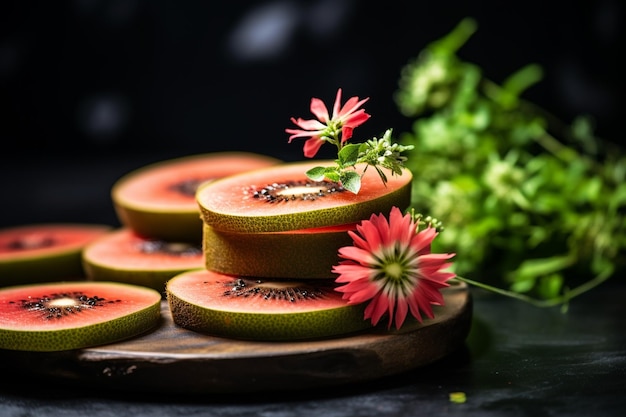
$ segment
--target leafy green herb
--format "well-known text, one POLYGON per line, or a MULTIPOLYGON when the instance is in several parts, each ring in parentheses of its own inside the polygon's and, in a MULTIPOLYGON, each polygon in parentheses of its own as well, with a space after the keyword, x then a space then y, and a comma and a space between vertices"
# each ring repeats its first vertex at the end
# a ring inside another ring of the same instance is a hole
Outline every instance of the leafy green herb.
POLYGON ((374 167, 385 185, 388 179, 385 173, 380 167, 388 168, 392 174, 401 175, 407 159, 402 153, 413 149, 413 145, 401 145, 397 143, 392 143, 392 129, 387 129, 382 138, 372 138, 363 143, 347 144, 339 149, 335 165, 327 167, 314 167, 305 173, 311 180, 320 180, 327 178, 333 181, 340 181, 344 188, 356 194, 360 191, 361 175, 353 169, 358 164, 365 164, 365 168, 374 167))

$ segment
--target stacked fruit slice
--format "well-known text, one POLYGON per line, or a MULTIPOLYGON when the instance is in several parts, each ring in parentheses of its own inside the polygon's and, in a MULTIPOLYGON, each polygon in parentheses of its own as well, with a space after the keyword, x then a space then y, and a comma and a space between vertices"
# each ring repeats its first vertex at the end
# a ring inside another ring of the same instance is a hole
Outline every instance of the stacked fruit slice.
POLYGON ((99 224, 57 223, 44 223, 16 226, 0 230, 0 287, 54 281, 59 279, 68 280, 75 280, 82 279, 84 272, 81 259, 83 249, 90 243, 107 234, 111 230, 110 226, 99 224))
MULTIPOLYGON (((384 185, 374 169, 366 170, 361 180, 361 188, 358 195, 345 190, 337 183, 330 181, 314 181, 307 178, 306 172, 315 166, 334 163, 330 161, 287 163, 230 176, 199 186, 196 196, 203 223, 203 248, 205 255, 205 269, 179 274, 167 283, 166 291, 173 320, 182 327, 222 336, 262 340, 291 340, 335 336, 371 327, 363 318, 363 305, 349 305, 335 289, 332 266, 338 262, 338 248, 351 244, 350 230, 373 213, 388 213, 393 205, 404 209, 409 205, 412 176, 407 169, 400 175, 387 174, 388 182, 384 185)), ((356 166, 360 172, 365 167, 356 166)))
POLYGON ((265 155, 243 152, 216 152, 171 159, 144 166, 121 177, 113 186, 111 192, 114 207, 122 228, 99 239, 85 248, 83 255, 84 268, 88 277, 96 281, 112 281, 129 283, 150 287, 163 293, 166 281, 175 275, 188 270, 202 267, 205 263, 202 251, 202 223, 195 197, 196 189, 200 184, 230 175, 277 164, 279 160, 265 155))

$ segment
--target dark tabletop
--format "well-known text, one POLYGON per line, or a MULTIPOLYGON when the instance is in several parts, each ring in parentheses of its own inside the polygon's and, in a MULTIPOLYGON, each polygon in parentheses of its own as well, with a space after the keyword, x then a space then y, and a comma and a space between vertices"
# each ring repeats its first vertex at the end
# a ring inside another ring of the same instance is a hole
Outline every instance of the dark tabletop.
POLYGON ((573 300, 566 313, 558 309, 543 309, 501 296, 472 289, 474 299, 472 328, 464 347, 434 364, 391 377, 354 385, 304 391, 255 394, 209 394, 192 396, 110 391, 83 386, 60 379, 47 380, 30 375, 21 375, 13 369, 4 369, 0 384, 0 417, 52 415, 68 417, 79 416, 194 416, 198 415, 283 417, 288 416, 413 416, 417 415, 508 416, 604 416, 621 415, 626 406, 626 335, 622 321, 626 311, 626 287, 617 278, 573 300), (450 400, 453 393, 465 393, 466 401, 459 403, 450 400))

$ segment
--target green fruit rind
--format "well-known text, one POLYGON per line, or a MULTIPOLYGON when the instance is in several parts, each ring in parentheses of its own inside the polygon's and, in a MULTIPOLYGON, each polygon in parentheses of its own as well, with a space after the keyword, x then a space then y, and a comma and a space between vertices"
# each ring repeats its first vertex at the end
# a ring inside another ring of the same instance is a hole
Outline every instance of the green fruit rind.
POLYGON ((268 278, 315 279, 326 279, 337 278, 332 271, 332 267, 340 261, 338 254, 339 248, 354 244, 347 230, 353 230, 355 226, 311 233, 304 231, 265 233, 234 233, 219 231, 205 224, 203 234, 203 248, 205 265, 207 269, 227 274, 246 276, 259 276, 268 278))
POLYGON ((173 320, 176 325, 194 331, 209 334, 214 336, 248 340, 267 341, 288 341, 327 338, 342 336, 372 328, 371 323, 364 319, 364 308, 363 304, 349 305, 347 301, 332 308, 317 309, 313 307, 307 309, 304 301, 301 309, 288 312, 263 312, 261 308, 254 311, 237 311, 235 306, 230 309, 201 305, 185 296, 182 289, 189 279, 195 277, 200 280, 207 276, 205 271, 189 271, 174 278, 168 282, 167 297, 168 303, 173 320))
POLYGON ((168 186, 187 180, 198 180, 203 176, 207 182, 226 176, 281 163, 281 160, 262 154, 232 151, 198 154, 160 161, 142 167, 128 173, 117 180, 110 191, 116 215, 122 224, 147 237, 171 241, 201 242, 202 224, 193 195, 185 197, 178 193, 167 190, 168 186))
POLYGON ((33 283, 39 283, 55 281, 60 279, 67 280, 79 280, 84 278, 85 272, 81 264, 81 258, 82 248, 71 249, 71 250, 28 258, 17 259, 13 261, 0 261, 0 287, 33 283))
POLYGON ((162 270, 142 270, 116 269, 111 266, 107 266, 85 261, 85 269, 88 280, 99 282, 107 281, 124 283, 146 287, 159 291, 164 296, 165 284, 168 280, 177 275, 188 270, 198 268, 181 268, 162 270))
MULTIPOLYGON (((161 296, 156 290, 118 283, 104 282, 100 283, 89 283, 87 288, 97 289, 99 285, 118 288, 120 297, 126 296, 130 297, 142 293, 144 298, 151 301, 130 306, 128 313, 118 317, 110 318, 104 317, 100 322, 68 328, 54 328, 54 325, 63 321, 56 319, 49 330, 40 328, 19 330, 14 324, 8 328, 0 324, 0 349, 47 352, 71 350, 107 344, 131 338, 149 331, 160 325, 161 315, 161 296)), ((81 288, 81 282, 60 282, 43 284, 48 287, 58 286, 60 290, 81 288)), ((38 284, 33 285, 9 287, 5 290, 26 290, 30 287, 37 288, 38 284)), ((19 317, 15 317, 14 322, 19 326, 19 317)), ((0 309, 4 308, 0 303, 0 309)))
MULTIPOLYGON (((233 175, 199 186, 196 195, 203 222, 218 230, 242 233, 256 233, 285 231, 353 223, 369 218, 374 213, 388 214, 392 206, 396 206, 403 210, 410 205, 413 173, 404 168, 401 175, 394 175, 385 171, 388 181, 387 185, 383 184, 375 169, 370 168, 362 175, 362 185, 358 195, 347 191, 337 193, 311 201, 305 201, 272 203, 256 200, 247 193, 246 187, 253 186, 262 187, 273 182, 280 182, 288 180, 306 180, 305 172, 314 167, 333 164, 331 161, 285 163, 275 166, 233 175)), ((364 166, 356 165, 357 172, 363 172, 364 166)))
POLYGON ((202 222, 197 211, 184 211, 178 212, 171 209, 152 209, 152 211, 147 211, 143 208, 139 207, 134 207, 129 204, 124 206, 118 205, 115 206, 116 215, 122 224, 132 228, 140 234, 148 237, 152 237, 165 240, 189 242, 195 243, 201 241, 202 227, 202 222))

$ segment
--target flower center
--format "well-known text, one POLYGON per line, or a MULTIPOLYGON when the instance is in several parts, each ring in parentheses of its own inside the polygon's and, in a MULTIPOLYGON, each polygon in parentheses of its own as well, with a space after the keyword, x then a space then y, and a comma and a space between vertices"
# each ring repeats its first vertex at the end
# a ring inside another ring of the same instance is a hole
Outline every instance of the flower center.
POLYGON ((382 281, 382 287, 384 292, 400 297, 408 296, 415 288, 418 282, 419 267, 417 257, 411 253, 409 249, 396 244, 385 248, 377 255, 378 261, 374 280, 378 280, 382 281))
POLYGON ((383 273, 388 277, 394 280, 398 280, 402 279, 405 271, 402 265, 398 262, 392 262, 383 266, 383 273))

